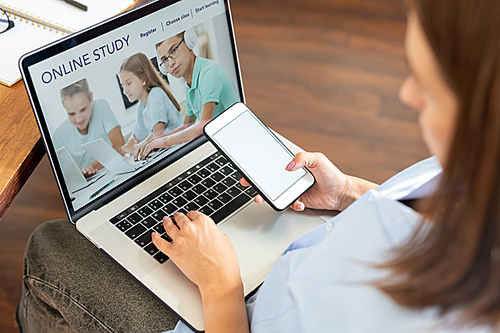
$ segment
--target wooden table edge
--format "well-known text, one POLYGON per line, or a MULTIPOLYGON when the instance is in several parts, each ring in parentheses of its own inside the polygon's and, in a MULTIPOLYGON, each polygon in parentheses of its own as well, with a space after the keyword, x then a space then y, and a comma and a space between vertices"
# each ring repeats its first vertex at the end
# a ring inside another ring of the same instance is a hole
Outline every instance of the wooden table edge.
POLYGON ((45 154, 45 150, 40 136, 29 153, 16 171, 9 180, 5 187, 4 191, 0 197, 0 220, 14 200, 16 196, 29 178, 45 154))

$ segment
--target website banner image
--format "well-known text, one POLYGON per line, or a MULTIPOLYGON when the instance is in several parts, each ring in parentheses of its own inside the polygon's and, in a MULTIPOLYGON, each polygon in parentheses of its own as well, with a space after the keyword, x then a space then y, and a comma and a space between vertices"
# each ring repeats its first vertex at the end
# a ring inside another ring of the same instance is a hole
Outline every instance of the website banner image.
POLYGON ((159 161, 186 143, 202 134, 202 125, 241 99, 236 65, 224 3, 218 0, 210 2, 196 0, 179 2, 34 65, 29 69, 67 187, 70 193, 74 211, 78 210, 159 161))

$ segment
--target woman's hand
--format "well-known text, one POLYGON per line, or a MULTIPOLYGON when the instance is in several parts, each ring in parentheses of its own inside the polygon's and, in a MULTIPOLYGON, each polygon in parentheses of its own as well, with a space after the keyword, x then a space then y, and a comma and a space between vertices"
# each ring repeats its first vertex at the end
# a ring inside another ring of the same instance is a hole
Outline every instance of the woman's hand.
MULTIPOLYGON (((353 200, 352 195, 353 179, 340 171, 324 154, 318 153, 311 153, 301 152, 296 155, 290 163, 286 166, 286 170, 292 172, 306 166, 316 179, 316 183, 296 201, 290 207, 297 211, 303 211, 306 207, 314 209, 341 210, 345 209, 353 200)), ((259 194, 254 200, 260 204, 265 201, 259 194)), ((245 186, 251 185, 245 179, 241 179, 240 183, 245 186)))
POLYGON ((171 244, 155 233, 152 237, 153 242, 158 249, 167 255, 188 278, 199 287, 202 294, 223 294, 227 291, 242 288, 242 282, 236 253, 229 238, 218 229, 211 218, 197 211, 191 211, 185 215, 179 212, 174 215, 175 225, 171 218, 165 217, 163 223, 166 233, 173 239, 171 244))
POLYGON ((191 211, 185 215, 181 213, 174 214, 174 220, 164 217, 163 224, 167 234, 173 239, 172 243, 168 242, 154 232, 152 238, 153 242, 158 249, 167 255, 188 278, 199 287, 202 299, 205 322, 205 332, 210 333, 240 332, 244 333, 249 332, 248 318, 246 311, 243 286, 236 253, 229 238, 218 229, 212 219, 199 212, 191 211))
POLYGON ((150 152, 157 149, 170 147, 169 146, 171 145, 168 143, 168 136, 163 136, 150 141, 146 141, 142 143, 135 149, 134 156, 134 160, 145 159, 150 152))

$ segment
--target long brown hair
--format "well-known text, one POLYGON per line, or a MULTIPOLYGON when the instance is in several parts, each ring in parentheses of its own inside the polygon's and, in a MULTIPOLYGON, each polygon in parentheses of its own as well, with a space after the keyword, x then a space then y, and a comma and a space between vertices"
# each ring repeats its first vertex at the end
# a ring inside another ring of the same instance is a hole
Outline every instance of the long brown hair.
POLYGON ((441 67, 442 75, 456 95, 459 102, 458 116, 452 145, 445 164, 440 185, 432 199, 422 202, 422 207, 431 221, 429 229, 424 221, 408 242, 395 250, 393 259, 383 266, 392 270, 392 277, 378 286, 400 305, 420 308, 428 306, 438 306, 443 314, 456 310, 461 312, 459 325, 465 323, 499 325, 500 318, 500 0, 408 0, 410 11, 417 14, 429 42, 441 67))
POLYGON ((154 87, 158 87, 164 90, 167 94, 169 98, 177 109, 178 111, 182 110, 180 106, 173 95, 167 87, 154 68, 150 61, 145 54, 139 52, 125 59, 120 67, 119 72, 125 70, 131 72, 135 75, 141 80, 145 81, 145 87, 148 92, 149 93, 154 87))

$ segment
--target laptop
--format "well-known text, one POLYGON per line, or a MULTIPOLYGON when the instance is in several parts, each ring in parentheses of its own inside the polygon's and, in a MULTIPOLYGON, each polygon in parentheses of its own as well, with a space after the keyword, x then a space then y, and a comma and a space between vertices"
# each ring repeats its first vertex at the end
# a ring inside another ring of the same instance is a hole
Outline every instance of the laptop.
POLYGON ((144 159, 139 159, 135 162, 133 155, 127 154, 123 156, 119 153, 100 137, 98 139, 82 144, 81 147, 110 172, 117 175, 125 173, 133 172, 146 165, 159 156, 168 149, 161 149, 153 152, 144 159))
POLYGON ((65 146, 64 146, 57 149, 56 151, 58 159, 61 165, 62 172, 67 182, 68 189, 70 192, 74 192, 88 185, 87 181, 80 170, 75 162, 67 150, 65 146))
POLYGON ((88 186, 97 180, 105 171, 101 171, 92 176, 87 179, 85 177, 82 173, 74 160, 68 151, 65 146, 57 148, 56 153, 61 166, 62 172, 66 181, 67 181, 68 190, 72 193, 77 191, 88 186))
MULTIPOLYGON (((68 218, 84 236, 158 299, 194 331, 205 331, 201 297, 197 286, 190 282, 172 262, 151 243, 150 234, 155 231, 167 238, 161 222, 162 217, 180 211, 198 210, 210 216, 224 234, 229 236, 237 253, 246 298, 262 284, 274 262, 295 239, 323 224, 324 220, 308 210, 300 213, 289 210, 279 214, 268 206, 254 203, 255 189, 240 186, 238 180, 242 177, 225 158, 202 135, 165 152, 142 168, 123 174, 107 173, 93 184, 71 195, 70 179, 65 177, 54 139, 55 131, 66 122, 67 116, 60 99, 60 90, 86 77, 95 101, 103 100, 108 103, 124 133, 134 127, 129 121, 131 112, 125 106, 116 75, 124 58, 142 51, 154 64, 156 57, 155 44, 193 27, 199 38, 194 53, 212 59, 226 72, 240 101, 245 102, 230 9, 229 0, 190 0, 176 1, 164 0, 152 2, 66 37, 22 57, 19 63, 23 78, 62 197, 68 218)), ((180 88, 174 96, 185 110, 186 97, 180 88)), ((282 136, 282 140, 294 153, 301 150, 282 136)))

